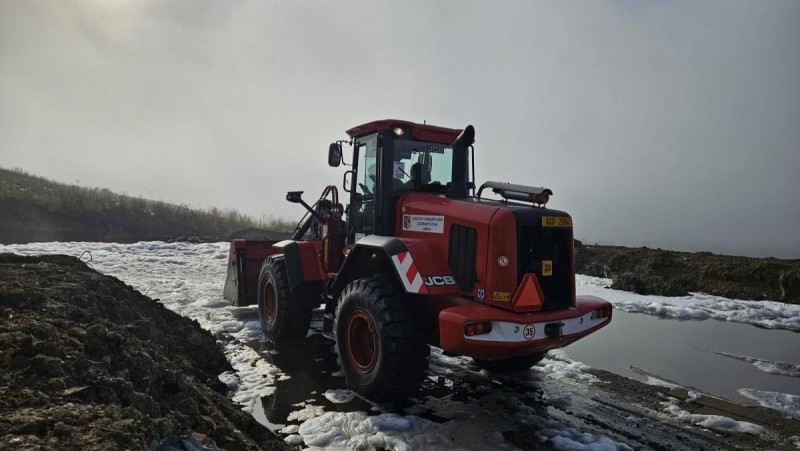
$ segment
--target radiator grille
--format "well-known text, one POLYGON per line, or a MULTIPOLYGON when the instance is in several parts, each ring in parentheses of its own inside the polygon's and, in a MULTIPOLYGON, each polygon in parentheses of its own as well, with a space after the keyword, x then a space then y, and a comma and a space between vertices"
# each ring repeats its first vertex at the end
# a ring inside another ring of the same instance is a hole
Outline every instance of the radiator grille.
POLYGON ((532 273, 536 275, 544 295, 544 301, 543 310, 566 308, 572 305, 572 280, 571 276, 572 234, 570 229, 563 229, 534 227, 521 227, 519 239, 520 246, 518 280, 520 283, 525 273, 532 273), (543 261, 552 261, 552 275, 543 275, 543 261))
POLYGON ((473 291, 476 279, 477 231, 473 228, 458 224, 453 224, 450 229, 448 263, 456 281, 463 291, 468 292, 473 291))

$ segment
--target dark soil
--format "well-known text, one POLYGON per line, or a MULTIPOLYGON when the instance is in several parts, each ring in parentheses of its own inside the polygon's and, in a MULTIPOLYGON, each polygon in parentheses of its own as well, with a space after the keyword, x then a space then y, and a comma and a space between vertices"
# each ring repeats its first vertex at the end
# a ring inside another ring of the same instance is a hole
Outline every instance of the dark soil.
POLYGON ((763 259, 733 256, 716 255, 708 252, 690 253, 644 248, 632 248, 592 245, 576 246, 576 273, 613 279, 612 288, 644 294, 652 294, 670 296, 683 296, 691 292, 700 292, 737 299, 771 300, 789 303, 800 303, 800 260, 763 259))
POLYGON ((285 444, 229 400, 226 386, 216 377, 231 368, 215 338, 193 321, 180 316, 114 278, 97 273, 75 258, 64 256, 25 257, 0 253, 0 450, 35 449, 148 449, 166 441, 180 446, 180 438, 213 447, 232 449, 285 449, 285 444))

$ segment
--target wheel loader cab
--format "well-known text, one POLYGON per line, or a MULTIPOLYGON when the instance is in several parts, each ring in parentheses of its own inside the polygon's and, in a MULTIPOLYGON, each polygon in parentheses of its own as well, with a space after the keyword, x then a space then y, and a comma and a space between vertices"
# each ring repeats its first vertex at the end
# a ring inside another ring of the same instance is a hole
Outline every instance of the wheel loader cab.
POLYGON ((350 193, 350 201, 347 210, 347 245, 351 246, 360 239, 369 235, 395 236, 395 209, 398 199, 406 192, 411 190, 444 195, 449 191, 454 171, 454 161, 462 161, 461 173, 466 174, 466 158, 454 159, 454 150, 451 144, 460 131, 399 121, 378 121, 357 127, 348 131, 354 142, 352 177, 348 180, 351 186, 344 186, 350 193))

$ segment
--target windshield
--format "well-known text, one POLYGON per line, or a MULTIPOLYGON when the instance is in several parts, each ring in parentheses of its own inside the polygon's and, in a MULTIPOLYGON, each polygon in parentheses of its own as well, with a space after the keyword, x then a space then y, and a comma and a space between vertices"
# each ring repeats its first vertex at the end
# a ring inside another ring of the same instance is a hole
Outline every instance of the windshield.
POLYGON ((393 189, 398 190, 415 189, 434 192, 443 192, 448 188, 452 178, 452 163, 453 151, 452 147, 436 143, 395 140, 393 176, 394 180, 393 189))

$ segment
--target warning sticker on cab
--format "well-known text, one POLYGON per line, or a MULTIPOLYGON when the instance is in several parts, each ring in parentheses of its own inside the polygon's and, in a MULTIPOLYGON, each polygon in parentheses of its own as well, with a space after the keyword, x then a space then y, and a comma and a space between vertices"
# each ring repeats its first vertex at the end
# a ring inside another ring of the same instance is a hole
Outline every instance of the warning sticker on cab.
POLYGON ((430 233, 437 233, 442 234, 444 230, 444 216, 422 215, 403 215, 403 222, 402 226, 405 231, 425 232, 430 233))
POLYGON ((510 302, 510 293, 506 292, 503 292, 495 291, 493 295, 493 301, 500 302, 510 302))
POLYGON ((552 276, 553 268, 552 264, 552 260, 543 260, 542 263, 542 276, 552 276))
POLYGON ((556 217, 552 216, 542 216, 541 219, 541 227, 572 227, 572 221, 570 217, 564 217, 560 216, 556 217))

